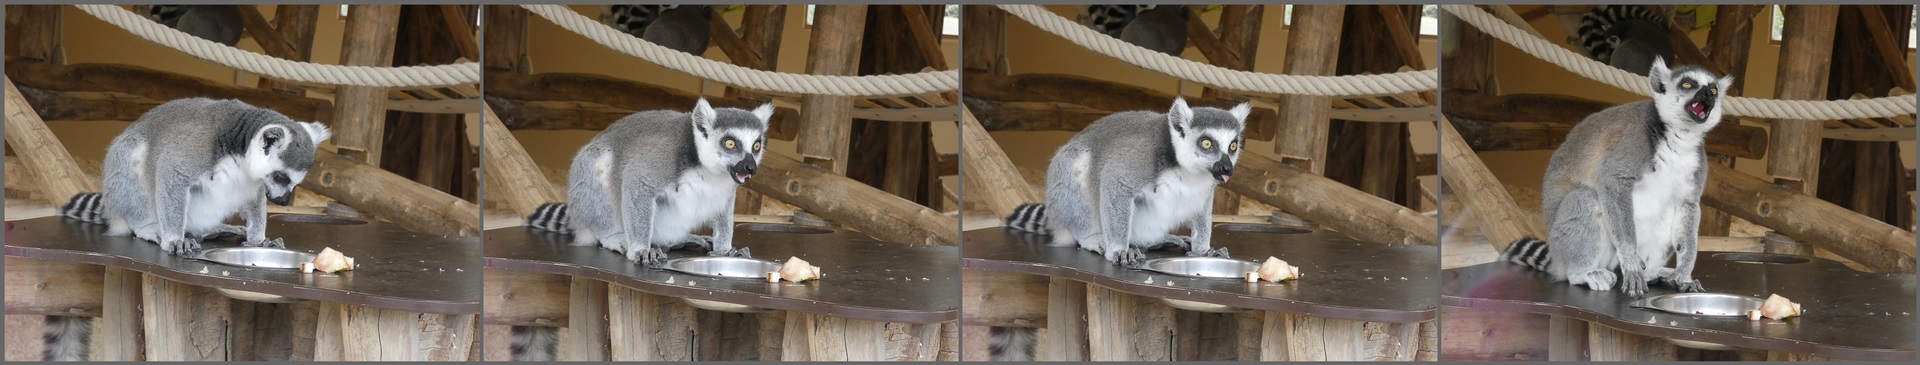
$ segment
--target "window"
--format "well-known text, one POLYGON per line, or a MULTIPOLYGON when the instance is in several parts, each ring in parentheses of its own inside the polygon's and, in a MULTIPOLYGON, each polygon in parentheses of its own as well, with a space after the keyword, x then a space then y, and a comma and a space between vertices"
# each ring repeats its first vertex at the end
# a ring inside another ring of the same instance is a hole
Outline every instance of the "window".
MULTIPOLYGON (((959 35, 960 25, 960 5, 945 5, 942 28, 942 34, 948 36, 955 36, 959 35)), ((806 16, 805 25, 811 27, 814 23, 815 5, 805 5, 806 11, 806 16)))
MULTIPOLYGON (((1421 9, 1418 33, 1425 36, 1437 36, 1439 24, 1439 8, 1435 5, 1423 5, 1421 9)), ((1282 10, 1286 13, 1283 17, 1283 23, 1290 27, 1293 15, 1293 5, 1284 5, 1282 10)))
MULTIPOLYGON (((1770 40, 1777 42, 1782 39, 1785 19, 1783 9, 1780 5, 1771 5, 1772 17, 1770 40)), ((1912 24, 1908 24, 1907 32, 1909 33, 1908 38, 1908 48, 1914 48, 1920 44, 1920 32, 1916 32, 1912 24)), ((1920 17, 1920 7, 1917 7, 1912 15, 1916 17, 1920 17)), ((1872 5, 1862 5, 1865 6, 1874 6, 1872 5)))

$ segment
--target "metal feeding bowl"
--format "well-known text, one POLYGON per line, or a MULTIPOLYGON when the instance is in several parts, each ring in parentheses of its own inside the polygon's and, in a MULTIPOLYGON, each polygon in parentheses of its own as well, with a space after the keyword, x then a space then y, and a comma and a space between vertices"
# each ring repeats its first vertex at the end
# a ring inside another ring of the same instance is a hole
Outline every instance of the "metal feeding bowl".
MULTIPOLYGON (((1258 270, 1258 265, 1247 261, 1227 258, 1209 257, 1171 257, 1146 261, 1139 269, 1183 277, 1209 279, 1227 279, 1244 280, 1246 272, 1258 270)), ((1194 311, 1218 313, 1234 313, 1246 311, 1246 309, 1218 304, 1169 298, 1160 298, 1168 305, 1175 308, 1194 311)))
MULTIPOLYGON (((765 280, 768 272, 778 271, 781 265, 771 261, 751 258, 729 257, 688 257, 668 261, 665 266, 666 270, 711 278, 757 280, 765 280)), ((735 303, 687 298, 682 298, 687 304, 696 308, 725 312, 740 313, 758 313, 770 311, 769 309, 735 303)))
MULTIPOLYGON (((278 248, 250 247, 229 247, 205 250, 196 254, 193 258, 231 266, 276 269, 298 269, 301 263, 310 262, 315 258, 314 254, 278 248)), ((231 298, 248 301, 272 303, 298 303, 306 300, 278 295, 247 291, 219 288, 215 288, 218 292, 231 298)))
MULTIPOLYGON (((1707 317, 1745 317, 1748 311, 1758 309, 1765 301, 1752 297, 1719 293, 1676 293, 1640 299, 1629 304, 1633 307, 1656 310, 1676 314, 1707 317)), ((1667 338, 1669 342, 1679 346, 1707 350, 1733 350, 1738 348, 1718 343, 1667 338)))

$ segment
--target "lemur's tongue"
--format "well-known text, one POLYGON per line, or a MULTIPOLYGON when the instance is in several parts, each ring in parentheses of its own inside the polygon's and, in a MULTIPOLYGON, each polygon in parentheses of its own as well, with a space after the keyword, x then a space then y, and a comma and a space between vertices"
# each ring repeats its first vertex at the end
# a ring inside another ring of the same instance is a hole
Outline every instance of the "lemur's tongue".
POLYGON ((1690 103, 1685 108, 1697 118, 1703 119, 1707 117, 1706 107, 1704 103, 1698 102, 1694 103, 1690 103))
POLYGON ((737 184, 744 184, 751 176, 750 174, 736 173, 732 173, 732 177, 737 184))
POLYGON ((1226 174, 1218 174, 1220 175, 1216 175, 1217 180, 1222 183, 1227 183, 1230 179, 1230 175, 1226 174))

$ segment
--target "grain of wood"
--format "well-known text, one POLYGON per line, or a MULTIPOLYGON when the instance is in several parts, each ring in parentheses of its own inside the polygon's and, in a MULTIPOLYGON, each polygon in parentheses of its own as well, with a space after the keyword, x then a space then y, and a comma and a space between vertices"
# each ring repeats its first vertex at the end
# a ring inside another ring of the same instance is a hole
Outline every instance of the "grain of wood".
POLYGON ((143 274, 133 270, 108 267, 102 272, 102 317, 94 321, 95 340, 90 355, 90 361, 140 361, 146 358, 142 352, 145 332, 143 328, 143 274))
POLYGON ((1241 157, 1236 168, 1236 176, 1225 185, 1233 191, 1316 223, 1325 225, 1360 240, 1384 243, 1434 245, 1439 243, 1437 219, 1355 189, 1339 182, 1257 155, 1246 155, 1241 157))
POLYGON ((491 269, 487 269, 483 275, 485 323, 502 325, 561 326, 569 323, 567 307, 570 303, 568 297, 569 276, 491 269))
POLYGON ((1088 287, 1086 283, 1062 278, 1048 277, 1047 281, 1046 304, 1046 327, 1040 331, 1036 351, 1036 361, 1086 361, 1089 357, 1088 318, 1088 287))
POLYGON ((11 257, 6 257, 5 262, 5 312, 10 315, 30 314, 97 317, 102 315, 102 289, 104 281, 103 266, 11 257))
POLYGON ((969 308, 963 315, 962 322, 968 325, 979 326, 1023 327, 1045 327, 1048 315, 1048 278, 1041 276, 972 270, 962 270, 962 308, 969 308))
POLYGON ((692 332, 695 326, 694 308, 677 299, 645 293, 621 285, 608 285, 608 330, 610 342, 622 346, 611 346, 611 360, 616 361, 691 361, 690 349, 692 332))
MULTIPOLYGON (((335 120, 332 124, 333 136, 332 143, 341 148, 343 154, 375 166, 380 166, 382 147, 385 136, 387 89, 382 87, 342 86, 335 91, 335 120)), ((401 5, 359 5, 351 8, 343 32, 340 65, 386 67, 392 64, 401 5)))
POLYGON ((1588 331, 1588 347, 1591 361, 1676 361, 1676 346, 1660 338, 1644 336, 1623 331, 1597 323, 1589 323, 1587 327, 1588 331))
MULTIPOLYGON (((1335 70, 1344 21, 1345 5, 1295 5, 1290 14, 1293 18, 1287 42, 1288 47, 1284 63, 1285 73, 1291 75, 1332 75, 1335 70)), ((1282 162, 1302 167, 1314 174, 1324 174, 1329 128, 1330 97, 1304 95, 1285 95, 1280 98, 1281 121, 1275 142, 1275 154, 1281 156, 1282 162)))
POLYGON ((33 110, 9 76, 6 80, 5 91, 5 128, 7 146, 19 156, 18 160, 31 172, 46 201, 55 206, 63 205, 70 197, 83 192, 99 191, 99 181, 82 172, 64 146, 33 110))
POLYGON ((147 361, 223 361, 228 359, 227 346, 230 342, 227 324, 231 315, 230 300, 210 288, 196 287, 150 275, 142 275, 142 303, 147 361))
MULTIPOLYGON (((845 174, 852 129, 851 116, 853 98, 840 96, 816 95, 803 95, 802 100, 802 131, 796 141, 796 151, 808 162, 822 167, 837 174, 845 174)), ((811 33, 806 73, 816 75, 854 75, 858 69, 862 39, 864 34, 867 5, 822 5, 815 8, 814 20, 815 27, 811 33)))
MULTIPOLYGON (((1827 93, 1827 78, 1831 64, 1835 26, 1839 11, 1839 5, 1783 5, 1786 14, 1781 39, 1779 67, 1776 76, 1776 99, 1791 100, 1825 100, 1827 93)), ((1808 193, 1817 192, 1822 122, 1803 120, 1777 120, 1773 121, 1767 172, 1783 185, 1808 193)))
POLYGON ((609 324, 608 320, 609 302, 609 283, 581 277, 573 277, 565 287, 570 288, 566 298, 567 318, 566 322, 569 341, 561 343, 557 361, 608 361, 610 353, 609 324))

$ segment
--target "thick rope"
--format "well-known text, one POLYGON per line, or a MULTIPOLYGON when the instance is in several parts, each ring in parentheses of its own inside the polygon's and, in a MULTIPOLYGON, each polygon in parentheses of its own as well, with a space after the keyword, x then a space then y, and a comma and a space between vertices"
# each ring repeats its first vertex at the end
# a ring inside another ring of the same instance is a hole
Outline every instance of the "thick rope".
POLYGON ((1139 67, 1182 79, 1236 92, 1268 95, 1289 94, 1340 97, 1380 96, 1437 90, 1437 71, 1433 69, 1373 75, 1323 76, 1284 75, 1234 70, 1172 56, 1146 49, 1095 31, 1036 5, 995 5, 1000 8, 1043 30, 1064 38, 1084 48, 1139 67))
POLYGON ((632 36, 559 5, 521 5, 526 9, 564 28, 611 49, 664 67, 725 84, 759 91, 798 94, 863 97, 900 96, 956 91, 960 83, 957 69, 913 74, 858 76, 833 76, 784 73, 758 70, 716 61, 667 48, 632 36))
POLYGON ((188 54, 201 59, 275 79, 312 84, 407 88, 436 87, 478 83, 481 79, 481 65, 472 62, 437 66, 377 67, 330 65, 292 61, 243 50, 210 41, 170 28, 114 5, 74 5, 84 12, 147 40, 188 54))
MULTIPOLYGON (((1470 5, 1440 5, 1440 7, 1484 32, 1533 56, 1584 77, 1644 96, 1651 96, 1647 78, 1591 59, 1531 34, 1503 21, 1481 9, 1470 5)), ((1865 118, 1880 118, 1915 114, 1915 95, 1904 95, 1866 99, 1819 101, 1795 100, 1779 100, 1738 97, 1727 98, 1727 115, 1775 119, 1812 120, 1831 120, 1865 118)))

